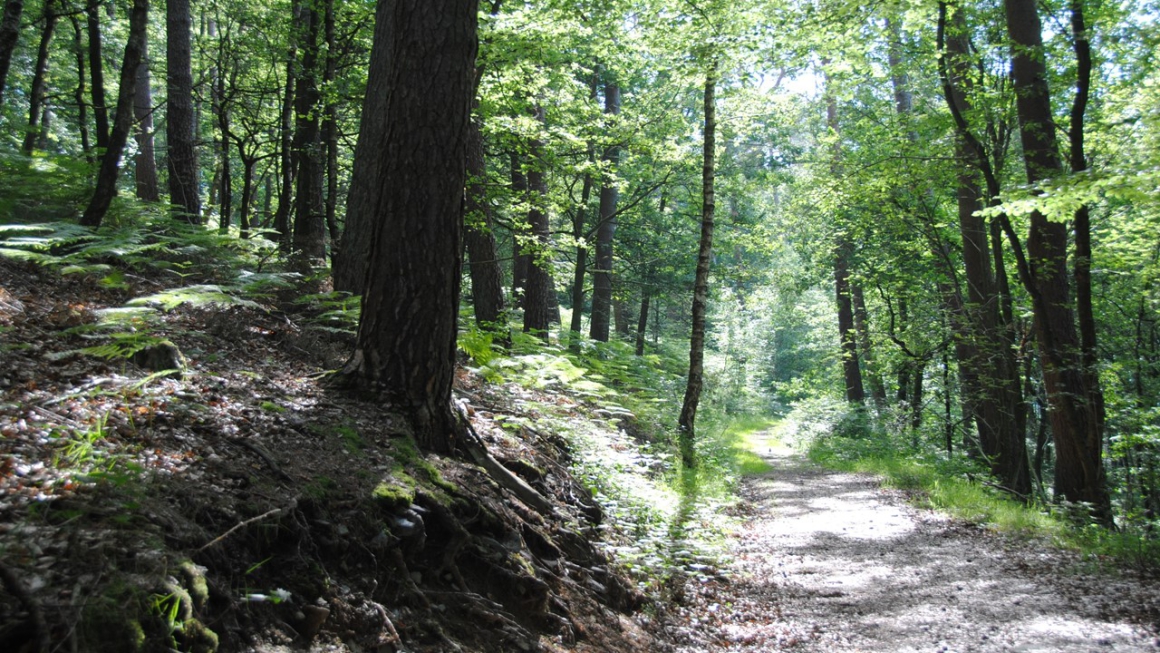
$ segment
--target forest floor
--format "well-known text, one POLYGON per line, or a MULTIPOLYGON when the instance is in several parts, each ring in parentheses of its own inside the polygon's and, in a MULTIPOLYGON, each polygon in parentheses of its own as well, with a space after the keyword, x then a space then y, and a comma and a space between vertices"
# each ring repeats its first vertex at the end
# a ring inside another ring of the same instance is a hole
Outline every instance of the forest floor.
POLYGON ((1160 650, 1160 586, 1154 580, 1100 568, 1043 542, 1005 535, 909 505, 904 493, 883 489, 873 477, 824 470, 766 433, 756 439, 772 471, 746 479, 739 511, 744 525, 732 538, 733 574, 732 582, 689 580, 674 595, 675 606, 664 621, 675 651, 821 651, 1040 652, 1080 653, 1160 650))

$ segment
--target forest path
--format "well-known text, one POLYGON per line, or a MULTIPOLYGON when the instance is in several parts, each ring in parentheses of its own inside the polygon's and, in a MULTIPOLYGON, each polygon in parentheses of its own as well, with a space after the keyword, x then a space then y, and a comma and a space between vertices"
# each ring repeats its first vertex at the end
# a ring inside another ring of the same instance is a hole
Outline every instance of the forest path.
POLYGON ((762 455, 774 469, 743 482, 742 525, 732 541, 732 581, 690 580, 664 627, 676 651, 951 652, 1108 652, 1160 650, 1155 631, 1158 588, 1155 583, 1083 573, 1077 557, 1033 542, 1017 541, 930 511, 910 507, 900 493, 882 489, 873 477, 823 470, 792 450, 779 446, 769 432, 756 438, 762 455), (1150 614, 1151 628, 1126 621, 1150 614))

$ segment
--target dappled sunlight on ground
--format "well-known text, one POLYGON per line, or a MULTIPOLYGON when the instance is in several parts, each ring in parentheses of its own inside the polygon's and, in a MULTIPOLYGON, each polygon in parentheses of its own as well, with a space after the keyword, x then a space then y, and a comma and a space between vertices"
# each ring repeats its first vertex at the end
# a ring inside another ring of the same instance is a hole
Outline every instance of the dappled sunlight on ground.
POLYGON ((1138 606, 1137 619, 1157 604, 1157 587, 1145 582, 1081 574, 1076 558, 1040 543, 1015 541, 939 514, 910 507, 899 493, 881 489, 871 477, 820 470, 791 448, 779 446, 768 438, 756 440, 772 471, 749 479, 744 487, 743 528, 735 534, 733 583, 721 586, 702 582, 694 587, 681 614, 697 615, 701 631, 685 633, 678 651, 768 651, 773 650, 855 652, 1098 652, 1160 651, 1153 628, 1127 622, 1123 616, 1138 606))

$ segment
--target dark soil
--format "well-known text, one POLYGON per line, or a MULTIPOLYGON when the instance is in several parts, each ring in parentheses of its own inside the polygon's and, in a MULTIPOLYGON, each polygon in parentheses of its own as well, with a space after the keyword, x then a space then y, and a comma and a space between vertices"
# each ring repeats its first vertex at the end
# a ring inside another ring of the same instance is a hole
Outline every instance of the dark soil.
POLYGON ((549 500, 550 509, 539 512, 520 501, 480 468, 463 460, 421 454, 391 406, 327 388, 327 371, 342 365, 350 340, 302 326, 302 315, 280 306, 177 307, 150 329, 179 350, 187 366, 181 376, 152 377, 176 355, 165 348, 127 359, 104 360, 75 350, 109 341, 91 328, 103 310, 159 288, 158 281, 125 275, 129 288, 106 289, 95 279, 0 259, 0 641, 0 651, 457 651, 643 651, 653 646, 632 616, 645 601, 591 541, 602 513, 568 472, 569 451, 564 440, 530 430, 505 431, 495 424, 488 406, 516 414, 500 386, 487 386, 461 371, 457 392, 493 455, 549 500))

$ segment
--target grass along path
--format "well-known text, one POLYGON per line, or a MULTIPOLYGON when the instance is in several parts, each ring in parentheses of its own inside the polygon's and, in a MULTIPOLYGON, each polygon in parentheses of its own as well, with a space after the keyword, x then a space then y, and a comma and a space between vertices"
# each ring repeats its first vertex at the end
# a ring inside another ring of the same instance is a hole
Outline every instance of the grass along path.
POLYGON ((908 505, 902 493, 882 489, 872 476, 823 470, 792 450, 778 444, 770 430, 752 438, 771 470, 744 480, 741 528, 733 537, 732 581, 691 578, 673 592, 676 606, 661 619, 673 651, 822 651, 1087 652, 1160 650, 1155 631, 1159 589, 1152 583, 1085 572, 1077 555, 1059 551, 1032 540, 1017 539, 908 505))

